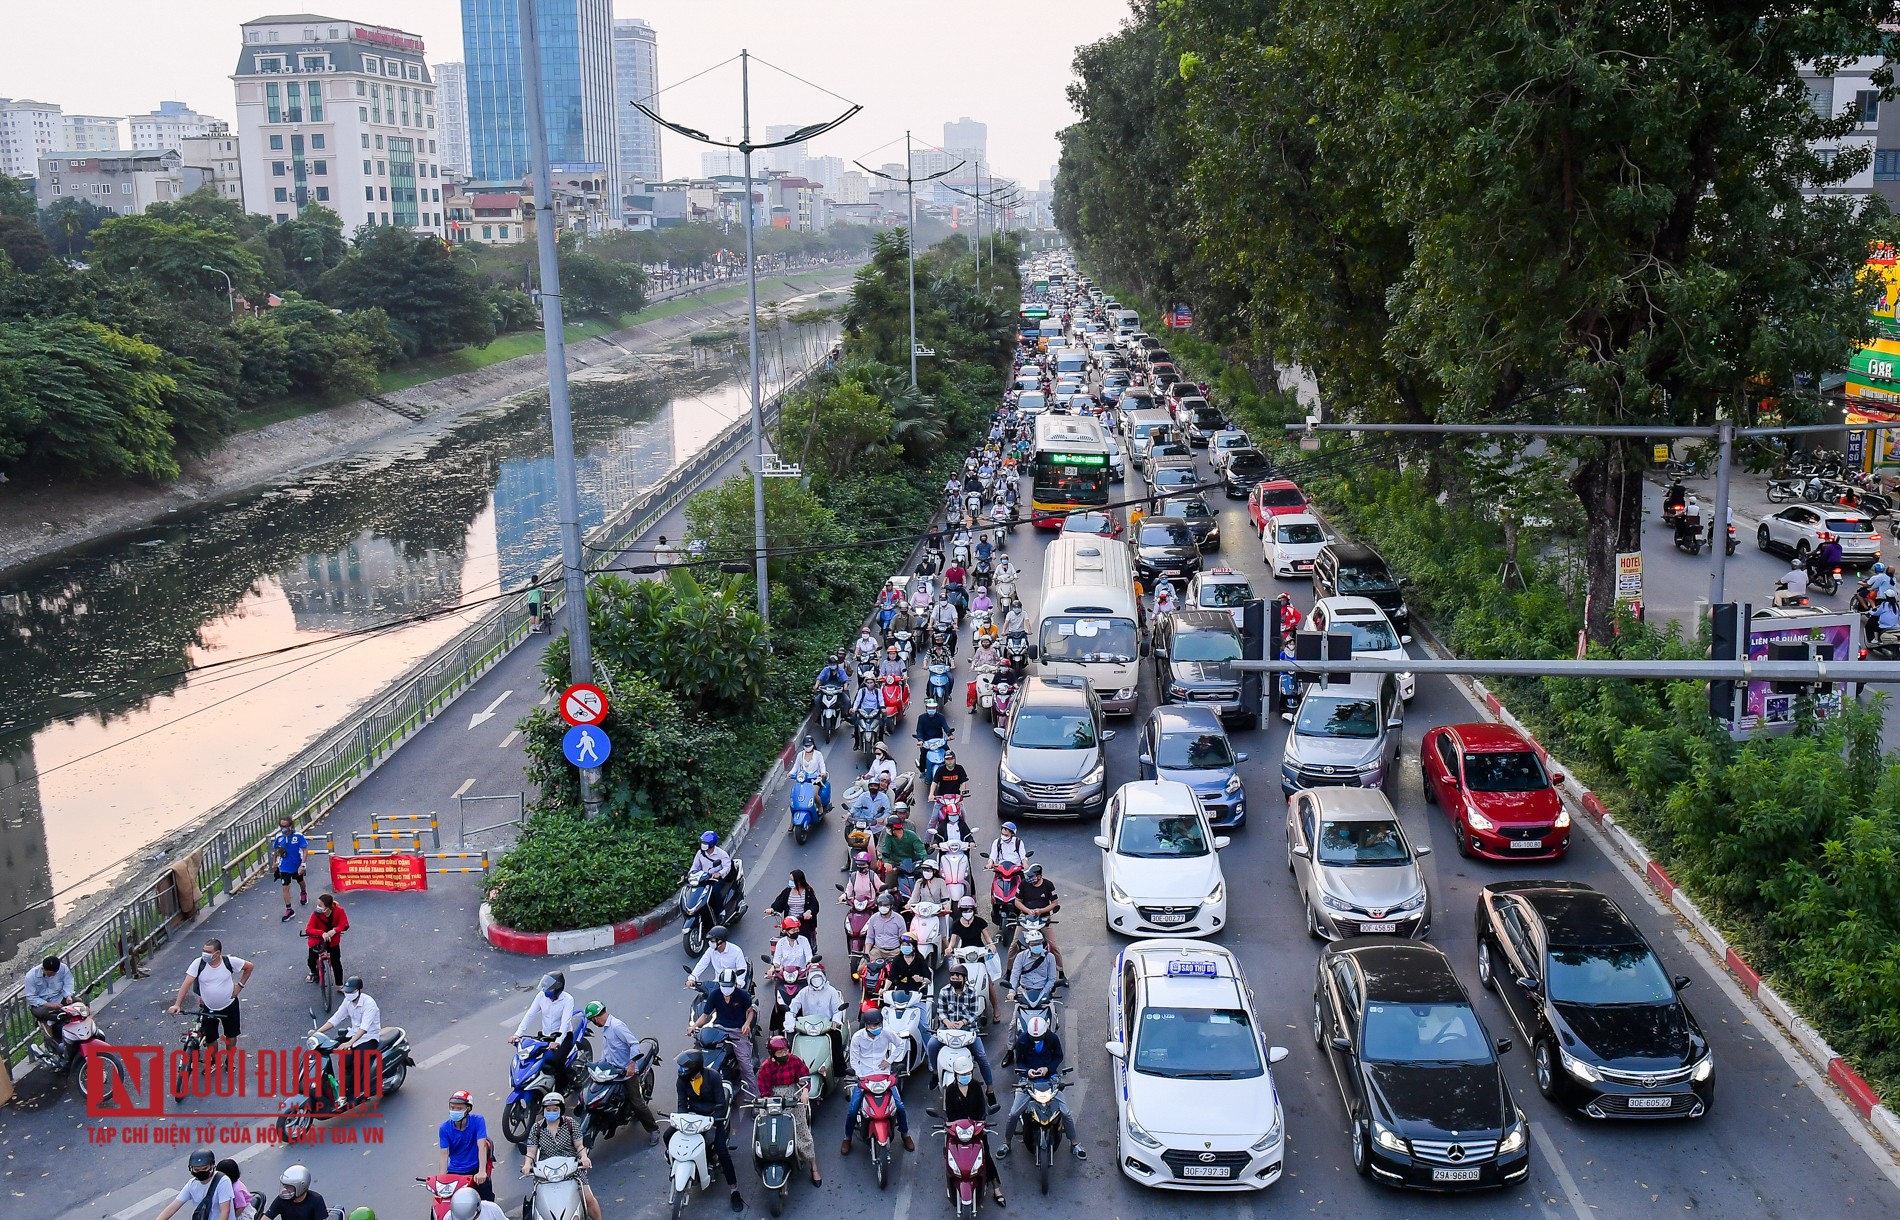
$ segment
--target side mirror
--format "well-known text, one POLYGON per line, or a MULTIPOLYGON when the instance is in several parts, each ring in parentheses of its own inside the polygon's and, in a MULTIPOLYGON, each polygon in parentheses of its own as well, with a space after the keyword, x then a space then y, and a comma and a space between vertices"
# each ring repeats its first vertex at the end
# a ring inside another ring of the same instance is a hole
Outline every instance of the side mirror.
POLYGON ((1125 1054, 1125 1046, 1123 1042, 1112 1040, 1104 1043, 1105 1050, 1112 1058, 1121 1059, 1125 1054))
POLYGON ((1106 835, 1099 835, 1094 837, 1093 842, 1097 848, 1105 851, 1110 848, 1110 841, 1106 835))
POLYGON ((1152 754, 1146 753, 1142 753, 1138 755, 1138 763, 1143 766, 1152 766, 1154 763, 1154 758, 1152 754))
POLYGON ((1429 845, 1419 845, 1414 847, 1414 855, 1421 857, 1432 854, 1433 848, 1429 845))
POLYGON ((1227 848, 1231 842, 1231 838, 1227 836, 1216 836, 1214 839, 1214 848, 1218 851, 1227 848))
POLYGON ((1292 724, 1295 722, 1295 715, 1291 712, 1282 712, 1281 717, 1285 723, 1292 724))
POLYGON ((1279 1046, 1269 1047, 1268 1058, 1270 1064, 1277 1064, 1285 1060, 1289 1055, 1288 1048, 1279 1046))
POLYGON ((1550 774, 1551 783, 1555 786, 1562 785, 1565 781, 1565 774, 1558 772, 1554 772, 1550 774))
POLYGON ((1330 1041, 1331 1049, 1342 1054, 1351 1054, 1352 1048, 1350 1040, 1343 1036, 1335 1035, 1330 1041))
POLYGON ((1508 1038, 1501 1038, 1496 1040, 1495 1045, 1496 1051, 1499 1055, 1509 1053, 1513 1046, 1512 1040, 1508 1038))
POLYGON ((1244 763, 1248 761, 1249 757, 1248 752, 1237 752, 1235 756, 1238 763, 1244 763))
POLYGON ((1413 641, 1413 636, 1409 634, 1403 634, 1400 636, 1402 645, 1410 645, 1413 641))
POLYGON ((1166 659, 1169 654, 1166 648, 1157 645, 1152 648, 1152 654, 1156 657, 1166 659))
POLYGON ((993 727, 993 733, 997 738, 1002 739, 1006 737, 1006 726, 998 725, 993 727))
POLYGON ((1140 655, 1144 657, 1151 655, 1151 647, 1148 641, 1144 640, 1140 643, 1139 650, 1140 655))
POLYGON ((1524 990, 1534 992, 1537 988, 1539 984, 1539 980, 1534 976, 1523 976, 1515 980, 1518 986, 1524 990))
POLYGON ((1117 734, 1117 730, 1104 730, 1101 735, 1103 742, 1113 741, 1117 734))
POLYGON ((1402 715, 1395 715, 1386 720, 1386 728, 1389 730, 1397 730, 1402 728, 1403 723, 1403 719, 1402 715))
POLYGON ((1038 660, 1039 646, 1034 643, 1030 643, 1027 648, 1027 655, 1029 660, 1038 660))
POLYGON ((1676 990, 1681 991, 1686 989, 1690 986, 1692 981, 1690 977, 1686 976, 1675 976, 1672 981, 1676 990))
POLYGON ((1309 856, 1309 848, 1304 844, 1295 844, 1292 848, 1292 853, 1296 856, 1304 858, 1309 856))
POLYGON ((939 1112, 934 1108, 927 1107, 925 1113, 927 1116, 934 1119, 940 1117, 939 1112))

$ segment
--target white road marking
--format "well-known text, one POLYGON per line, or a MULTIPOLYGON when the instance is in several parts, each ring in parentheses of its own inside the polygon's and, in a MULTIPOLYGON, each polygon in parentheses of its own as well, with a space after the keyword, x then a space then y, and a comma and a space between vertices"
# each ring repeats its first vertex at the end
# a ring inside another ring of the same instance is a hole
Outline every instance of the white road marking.
POLYGON ((266 1143, 256 1143, 234 1154, 233 1159, 241 1163, 255 1158, 271 1150, 273 1145, 266 1143))
POLYGON ((1533 1123, 1531 1127, 1532 1136, 1545 1160, 1552 1168, 1577 1220, 1593 1220, 1593 1213, 1554 1144, 1541 1125, 1533 1123))
MULTIPOLYGON (((913 1187, 912 1176, 907 1173, 902 1175, 902 1179, 894 1200, 893 1220, 908 1220, 912 1203, 913 1187)), ((909 1159, 907 1158, 899 1164, 907 1164, 909 1159)))
POLYGON ((549 692, 544 694, 542 698, 538 701, 536 706, 545 706, 549 704, 554 697, 553 692, 549 692))
POLYGON ((433 1068, 472 1048, 466 1044, 457 1043, 417 1063, 417 1069, 425 1071, 433 1068))
POLYGON ((463 783, 452 795, 452 799, 460 798, 464 794, 476 783, 476 777, 468 777, 463 783))
POLYGON ((662 934, 656 933, 648 938, 651 942, 633 950, 575 966, 576 971, 611 965, 616 965, 641 959, 669 949, 678 952, 678 943, 669 937, 662 939, 662 934))
POLYGON ((521 734, 518 729, 509 733, 499 744, 499 748, 505 749, 512 745, 521 734))
POLYGON ((502 703, 512 695, 512 690, 506 690, 482 711, 472 714, 468 729, 471 730, 496 716, 496 711, 502 703))
POLYGON ((175 1198, 177 1193, 174 1188, 160 1191, 112 1215, 111 1220, 129 1220, 175 1198))
POLYGON ((582 980, 577 980, 574 986, 578 988, 592 988, 597 987, 609 979, 617 976, 618 970, 608 969, 592 977, 582 980))

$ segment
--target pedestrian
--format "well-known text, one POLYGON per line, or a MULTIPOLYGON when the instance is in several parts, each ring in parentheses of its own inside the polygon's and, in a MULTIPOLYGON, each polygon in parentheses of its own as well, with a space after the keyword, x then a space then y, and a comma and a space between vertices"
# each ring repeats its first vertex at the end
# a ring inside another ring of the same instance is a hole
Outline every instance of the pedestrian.
POLYGON ((208 1049, 222 1030, 225 1051, 232 1051, 241 1032, 240 1011, 241 994, 250 977, 255 965, 247 960, 224 954, 220 939, 206 938, 201 955, 193 961, 177 991, 174 1003, 166 1011, 171 1015, 180 1015, 187 992, 196 992, 201 1007, 201 1032, 208 1049))
POLYGON ((676 553, 665 535, 660 535, 654 550, 656 565, 663 569, 670 568, 676 561, 676 553))
POLYGON ((284 901, 284 913, 280 922, 287 922, 294 916, 290 898, 290 888, 293 880, 298 887, 300 903, 308 905, 308 898, 304 875, 305 871, 304 856, 308 849, 308 838, 295 829, 293 820, 288 814, 279 818, 279 831, 270 841, 275 868, 276 879, 280 884, 284 901))
POLYGON ((344 977, 340 949, 340 936, 351 927, 347 915, 331 893, 325 892, 319 895, 316 909, 311 912, 304 930, 307 946, 308 982, 316 982, 319 958, 328 955, 333 981, 339 981, 344 977))
POLYGON ((449 1101, 449 1118, 438 1128, 438 1144, 441 1151, 438 1175, 468 1175, 481 1198, 490 1201, 494 1199, 492 1172, 494 1164, 494 1147, 483 1116, 475 1113, 471 1093, 461 1090, 451 1094, 449 1101))
POLYGON ((217 1172, 215 1153, 209 1148, 200 1148, 190 1154, 188 1165, 191 1178, 158 1214, 156 1220, 169 1220, 186 1207, 193 1208, 192 1220, 232 1220, 234 1195, 233 1183, 217 1172))

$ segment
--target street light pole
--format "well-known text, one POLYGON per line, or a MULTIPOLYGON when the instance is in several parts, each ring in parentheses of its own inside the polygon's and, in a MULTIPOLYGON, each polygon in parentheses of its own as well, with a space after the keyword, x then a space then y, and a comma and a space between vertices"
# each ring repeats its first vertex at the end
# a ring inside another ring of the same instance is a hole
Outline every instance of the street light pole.
MULTIPOLYGON (((568 626, 570 682, 593 682, 590 627, 581 534, 579 501, 564 338, 564 320, 554 216, 550 162, 544 114, 536 0, 517 0, 522 62, 522 90, 535 204, 545 351, 549 383, 549 402, 557 499, 557 515, 568 626)), ((600 799, 587 769, 580 770, 583 808, 589 818, 598 815, 600 799)))
POLYGON ((222 276, 226 282, 227 290, 227 302, 231 318, 235 320, 235 308, 234 291, 232 279, 228 272, 216 267, 208 265, 201 265, 201 269, 213 272, 222 276))
MULTIPOLYGON (((917 182, 927 182, 946 177, 967 163, 962 161, 940 172, 920 178, 914 176, 912 157, 912 133, 907 130, 905 135, 906 145, 905 183, 907 191, 907 224, 906 237, 909 283, 909 314, 910 382, 913 389, 918 387, 915 283, 915 218, 914 187, 917 182)), ((894 182, 898 179, 866 166, 861 162, 853 162, 867 173, 894 182)))

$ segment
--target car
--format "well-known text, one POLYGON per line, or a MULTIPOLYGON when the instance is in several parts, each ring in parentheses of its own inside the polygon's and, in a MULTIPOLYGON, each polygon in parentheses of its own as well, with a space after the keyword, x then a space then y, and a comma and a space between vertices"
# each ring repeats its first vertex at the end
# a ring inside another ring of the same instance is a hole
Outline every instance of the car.
POLYGON ((1158 392, 1164 393, 1172 386, 1181 380, 1178 374, 1171 365, 1164 365, 1157 369, 1151 369, 1150 382, 1158 392))
POLYGON ((1213 825, 1220 829, 1245 825, 1247 796, 1237 765, 1247 761, 1248 753, 1235 751, 1216 710, 1197 704, 1156 706, 1144 720, 1139 741, 1138 765, 1140 778, 1176 781, 1194 790, 1213 825))
POLYGON ((1319 551, 1329 539, 1318 520, 1309 514, 1274 515, 1261 535, 1263 557, 1270 572, 1276 579, 1310 575, 1319 551))
POLYGON ((1286 795, 1305 788, 1348 786, 1383 789, 1393 775, 1404 712, 1395 675, 1357 674, 1347 679, 1334 679, 1328 683, 1308 682, 1300 695, 1296 710, 1282 716, 1294 727, 1284 738, 1281 783, 1286 795))
POLYGON ((1265 454, 1256 449, 1237 449, 1230 452, 1221 466, 1221 478, 1227 495, 1231 498, 1247 497, 1254 487, 1272 478, 1273 466, 1265 454))
POLYGON ((1111 404, 1118 403, 1131 382, 1126 373, 1112 369, 1104 373, 1101 382, 1101 395, 1103 402, 1111 404))
POLYGON ((1108 538, 1120 538, 1125 530, 1119 510, 1110 508, 1074 510, 1065 515, 1059 532, 1063 534, 1090 534, 1108 538))
POLYGON ((1227 420, 1221 411, 1200 399, 1185 399, 1180 413, 1188 443, 1193 446, 1207 448, 1214 434, 1227 428, 1227 420))
POLYGON ((1524 1181, 1530 1170, 1528 1121, 1513 1101, 1499 1059, 1512 1043, 1491 1038, 1444 953, 1430 944, 1377 939, 1332 943, 1322 950, 1316 967, 1311 1033, 1338 1086, 1346 1110, 1353 1166, 1361 1175, 1389 1185, 1446 1191, 1492 1188, 1524 1181))
POLYGON ((1251 584, 1246 576, 1229 567, 1221 566, 1205 570, 1190 581, 1183 602, 1185 608, 1219 610, 1231 616, 1237 628, 1244 628, 1245 607, 1254 597, 1251 584))
POLYGON ((1150 590, 1165 576, 1183 584, 1201 569, 1201 552, 1186 518, 1170 515, 1145 516, 1135 532, 1135 565, 1138 579, 1150 590))
POLYGON ((1230 616, 1219 611, 1182 609, 1160 616, 1152 632, 1157 703, 1193 703, 1212 707, 1224 717, 1241 717, 1247 710, 1241 699, 1240 676, 1232 664, 1242 659, 1241 637, 1230 616))
POLYGON ((1016 405, 1017 413, 1025 419, 1031 419, 1045 409, 1048 403, 1044 394, 1039 391, 1025 391, 1019 395, 1016 405))
POLYGON ((1709 1113, 1714 1103, 1714 1061, 1708 1039, 1680 994, 1691 980, 1670 975, 1638 927, 1614 901, 1585 883, 1569 881, 1515 880, 1481 886, 1475 913, 1479 983, 1499 996, 1529 1048, 1539 1092, 1555 1104, 1594 1118, 1696 1118, 1709 1113))
POLYGON ((1296 483, 1282 479, 1271 479, 1257 483, 1248 494, 1249 517, 1259 534, 1264 538, 1266 522, 1272 517, 1281 515, 1310 514, 1308 501, 1296 483))
POLYGON ((1227 923, 1227 894, 1218 854, 1230 841, 1213 834, 1209 818, 1191 787, 1171 780, 1140 780, 1125 784, 1106 802, 1100 834, 1093 840, 1103 856, 1101 863, 1108 928, 1123 935, 1197 937, 1217 933, 1227 923))
POLYGON ((1757 533, 1758 546, 1763 552, 1780 551, 1804 562, 1832 535, 1841 545, 1843 566, 1867 566, 1881 560, 1881 542, 1872 520, 1859 512, 1819 505, 1795 504, 1762 518, 1757 533))
POLYGON ((1429 933, 1431 918, 1429 892, 1416 858, 1431 853, 1428 845, 1411 846, 1386 795, 1366 789, 1329 787, 1295 793, 1287 802, 1286 859, 1305 912, 1308 935, 1330 941, 1353 936, 1381 934, 1421 939, 1429 933))
POLYGON ((1169 512, 1186 518, 1200 548, 1204 551, 1217 551, 1220 545, 1219 518, 1202 494, 1173 496, 1169 502, 1169 512))
POLYGON ((1226 459, 1234 450, 1255 448, 1248 432, 1231 426, 1212 434, 1209 440, 1210 462, 1217 474, 1223 467, 1226 459))
POLYGON ((1041 377, 1034 372, 1018 373, 1014 388, 1022 392, 1039 391, 1041 386, 1041 377))
POLYGON ((1127 482, 1130 469, 1123 442, 1114 430, 1104 427, 1104 439, 1109 452, 1109 469, 1111 482, 1127 482))
POLYGON ((998 765, 998 806, 1001 819, 1016 816, 1092 817, 1103 805, 1106 796, 1104 744, 1114 738, 1114 731, 1102 728, 1102 708, 1092 686, 1080 678, 1031 676, 1021 684, 1005 725, 995 728, 1004 745, 998 765))
POLYGON ((1160 459, 1150 463, 1147 481, 1150 493, 1150 511, 1165 511, 1171 514, 1179 515, 1173 505, 1173 495, 1195 495, 1202 484, 1201 476, 1191 459, 1177 457, 1160 459))
MULTIPOLYGON (((1321 633, 1335 632, 1351 635, 1353 658, 1404 660, 1408 656, 1404 646, 1410 643, 1410 637, 1400 635, 1391 625, 1384 611, 1374 602, 1364 597, 1331 597, 1318 599, 1308 616, 1307 629, 1321 633)), ((1403 672, 1398 674, 1401 700, 1410 704, 1416 693, 1415 674, 1403 672)), ((1293 518, 1277 518, 1282 523, 1293 518)))
POLYGON ((1408 604, 1404 596, 1407 583, 1395 577, 1382 557, 1372 548, 1356 543, 1335 539, 1323 548, 1315 562, 1313 573, 1315 596, 1324 598, 1345 595, 1362 596, 1372 601, 1384 611, 1404 643, 1411 630, 1408 604))
POLYGON ((1123 1173, 1137 1183, 1165 1189, 1207 1192, 1264 1190, 1283 1176, 1284 1115, 1270 1067, 1287 1058, 1287 1048, 1269 1045, 1253 1008, 1252 991, 1231 951, 1206 941, 1149 939, 1125 946, 1117 957, 1108 996, 1108 1031, 1118 1136, 1117 1157, 1123 1173))
POLYGON ((1153 471, 1158 464, 1165 462, 1185 463, 1189 469, 1193 469, 1192 451, 1177 430, 1171 429, 1164 432, 1155 432, 1143 451, 1142 468, 1143 477, 1151 480, 1153 471))
POLYGON ((1490 859, 1559 859, 1567 853, 1572 819, 1554 786, 1563 782, 1563 775, 1549 771, 1536 747, 1521 733, 1506 725, 1478 722, 1435 727, 1424 735, 1419 748, 1426 802, 1442 807, 1450 819, 1462 856, 1490 859))

